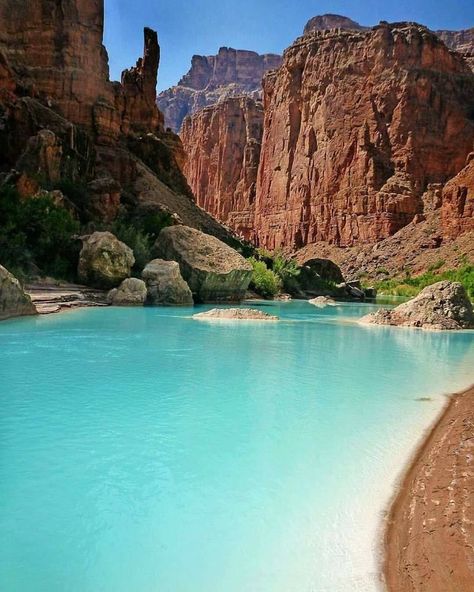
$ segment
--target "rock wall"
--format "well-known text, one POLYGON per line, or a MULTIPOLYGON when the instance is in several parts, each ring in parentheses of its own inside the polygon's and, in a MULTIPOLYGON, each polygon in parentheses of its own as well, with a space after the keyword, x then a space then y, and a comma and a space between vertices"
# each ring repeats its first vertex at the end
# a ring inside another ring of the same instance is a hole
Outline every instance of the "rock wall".
POLYGON ((448 47, 461 53, 474 72, 474 27, 469 29, 456 31, 446 30, 441 30, 435 32, 439 37, 448 47))
POLYGON ((232 234, 196 204, 178 163, 183 164, 185 156, 179 137, 163 130, 163 117, 156 105, 156 84, 160 53, 157 34, 148 28, 144 32, 144 54, 132 68, 123 72, 121 82, 110 83, 107 54, 103 46, 104 0, 0 0, 0 182, 14 183, 24 198, 39 194, 43 188, 70 191, 65 197, 72 201, 81 222, 96 220, 111 223, 122 209, 130 215, 164 213, 233 244, 238 244, 232 234))
POLYGON ((184 171, 199 205, 248 240, 255 240, 254 221, 254 211, 257 175, 263 129, 263 108, 261 104, 248 97, 226 99, 214 106, 203 109, 184 121, 181 134, 187 153, 184 171))
POLYGON ((255 211, 255 225, 259 244, 272 249, 281 247, 296 248, 315 241, 324 241, 343 246, 380 240, 395 233, 423 210, 422 196, 428 184, 445 182, 462 169, 474 142, 474 78, 462 58, 449 50, 436 36, 419 25, 402 23, 390 25, 383 23, 368 32, 336 31, 314 32, 299 39, 285 52, 282 67, 277 71, 266 75, 264 82, 264 106, 265 116, 255 211))
POLYGON ((442 232, 445 237, 450 238, 454 238, 474 230, 474 153, 471 153, 468 158, 466 166, 452 179, 446 184, 443 191, 441 212, 442 232))
POLYGON ((127 134, 136 127, 150 131, 162 129, 162 117, 155 104, 156 96, 156 77, 159 60, 159 47, 156 33, 145 28, 145 49, 143 58, 139 59, 135 68, 123 72, 122 84, 109 82, 108 57, 103 43, 104 13, 103 0, 36 0, 0 0, 0 49, 2 59, 13 73, 19 94, 26 94, 39 99, 73 123, 94 130, 99 143, 113 142, 122 134, 127 134))
POLYGON ((266 72, 279 67, 281 63, 281 57, 274 54, 268 54, 260 55, 254 52, 222 47, 216 56, 193 56, 191 68, 185 76, 179 81, 178 85, 159 94, 157 102, 165 117, 165 125, 178 132, 185 117, 207 106, 213 105, 228 97, 245 95, 257 99, 261 98, 262 90, 262 78, 266 72))

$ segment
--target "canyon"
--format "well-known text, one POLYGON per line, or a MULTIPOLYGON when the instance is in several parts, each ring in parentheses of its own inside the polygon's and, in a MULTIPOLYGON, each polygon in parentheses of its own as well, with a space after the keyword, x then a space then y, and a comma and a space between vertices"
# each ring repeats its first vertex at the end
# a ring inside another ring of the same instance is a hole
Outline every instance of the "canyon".
POLYGON ((467 58, 473 46, 471 31, 433 33, 417 23, 384 23, 369 29, 336 14, 313 18, 305 27, 305 34, 284 52, 282 65, 263 76, 263 106, 252 97, 225 99, 185 119, 180 133, 188 157, 182 167, 200 206, 259 246, 293 252, 315 243, 344 248, 372 245, 396 235, 412 223, 430 219, 425 226, 433 235, 433 244, 446 243, 472 231, 473 194, 472 153, 474 146, 474 77, 467 58))
POLYGON ((259 101, 262 97, 262 78, 267 71, 278 68, 281 64, 281 56, 274 54, 268 54, 260 55, 252 51, 240 50, 221 46, 216 56, 206 56, 194 55, 190 69, 175 86, 160 93, 157 99, 157 103, 164 115, 165 125, 178 133, 183 121, 187 116, 195 113, 201 109, 218 103, 226 98, 238 96, 248 96, 259 101))
POLYGON ((179 136, 164 130, 164 119, 156 104, 156 86, 160 55, 157 32, 144 28, 144 52, 134 66, 122 73, 121 82, 110 82, 107 53, 103 44, 104 0, 41 0, 37 2, 0 0, 0 143, 2 147, 0 179, 15 185, 21 196, 26 197, 54 189, 56 200, 67 203, 79 189, 82 193, 80 203, 85 221, 111 222, 124 210, 130 215, 155 212, 172 216, 176 220, 234 243, 234 236, 210 215, 197 206, 179 165, 185 156, 179 136), (64 197, 59 190, 67 185, 77 188, 64 197))

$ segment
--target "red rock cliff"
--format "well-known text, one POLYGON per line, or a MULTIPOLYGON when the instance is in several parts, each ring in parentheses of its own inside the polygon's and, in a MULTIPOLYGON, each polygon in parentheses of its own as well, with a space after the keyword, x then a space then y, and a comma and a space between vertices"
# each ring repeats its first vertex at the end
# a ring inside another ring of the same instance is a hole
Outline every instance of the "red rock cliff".
POLYGON ((256 99, 261 98, 262 90, 262 78, 266 72, 279 67, 281 63, 281 56, 270 54, 259 55, 255 52, 222 47, 216 56, 193 56, 191 68, 187 74, 179 81, 178 85, 159 94, 157 102, 165 117, 165 124, 178 132, 185 117, 207 106, 213 105, 228 97, 245 95, 256 99))
POLYGON ((436 33, 448 47, 461 53, 474 72, 474 27, 469 29, 456 31, 448 30, 442 30, 436 31, 436 33))
POLYGON ((249 97, 227 98, 214 106, 208 107, 185 119, 182 128, 181 134, 187 153, 184 171, 199 205, 218 219, 249 240, 254 240, 254 211, 257 175, 263 127, 263 106, 249 97))
POLYGON ((122 85, 109 82, 108 57, 102 42, 104 13, 102 0, 14 0, 0 0, 0 47, 5 61, 14 73, 20 92, 39 98, 72 122, 95 130, 99 141, 109 141, 137 126, 152 131, 162 125, 162 117, 155 104, 156 94, 156 77, 159 60, 159 48, 156 33, 145 29, 145 55, 138 62, 136 67, 124 72, 122 85))
POLYGON ((449 50, 435 35, 419 25, 402 23, 390 25, 384 23, 367 32, 345 31, 315 32, 297 40, 285 53, 282 68, 265 76, 264 88, 265 121, 257 189, 255 225, 259 243, 269 248, 294 247, 321 240, 343 246, 379 240, 392 234, 408 223, 423 209, 422 195, 429 183, 445 183, 462 169, 474 142, 474 78, 462 58, 449 50))
POLYGON ((468 158, 466 166, 452 179, 446 184, 443 191, 441 212, 442 228, 442 232, 445 237, 454 238, 474 230, 474 153, 471 153, 468 158))

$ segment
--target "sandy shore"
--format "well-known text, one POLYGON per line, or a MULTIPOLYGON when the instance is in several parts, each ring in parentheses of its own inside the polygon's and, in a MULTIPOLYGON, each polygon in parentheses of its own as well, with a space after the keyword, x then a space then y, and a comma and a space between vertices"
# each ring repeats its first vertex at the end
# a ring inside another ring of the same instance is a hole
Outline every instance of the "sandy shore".
POLYGON ((474 386, 470 389, 451 398, 443 414, 417 453, 401 485, 390 512, 385 537, 385 555, 384 576, 389 592, 474 592, 474 386))

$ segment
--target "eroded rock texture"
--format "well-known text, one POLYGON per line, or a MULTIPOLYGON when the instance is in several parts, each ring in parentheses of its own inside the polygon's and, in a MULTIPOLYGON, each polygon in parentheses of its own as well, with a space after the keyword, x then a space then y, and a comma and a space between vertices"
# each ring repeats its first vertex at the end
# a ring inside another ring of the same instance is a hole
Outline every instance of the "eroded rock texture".
POLYGON ((157 34, 148 28, 144 32, 144 53, 133 68, 123 71, 121 83, 109 81, 107 54, 103 45, 104 0, 0 0, 0 179, 16 185, 24 197, 35 195, 44 187, 64 190, 77 207, 80 221, 99 220, 110 224, 124 208, 131 216, 138 212, 172 214, 175 218, 230 242, 234 240, 230 233, 196 205, 180 167, 184 160, 184 152, 179 136, 163 130, 163 117, 156 105, 156 84, 160 53, 157 34))
POLYGON ((260 55, 255 52, 222 47, 216 56, 193 56, 191 68, 187 74, 181 79, 177 85, 159 94, 157 102, 165 117, 165 125, 178 132, 185 117, 207 106, 213 105, 228 97, 245 95, 257 99, 261 98, 262 90, 262 78, 266 72, 279 67, 281 63, 281 56, 273 54, 260 55))
POLYGON ((257 176, 263 129, 263 106, 249 97, 240 97, 227 99, 211 107, 205 108, 184 121, 181 134, 187 153, 184 172, 200 206, 248 240, 255 240, 254 221, 254 211, 257 176))
POLYGON ((304 33, 305 35, 314 31, 321 31, 335 29, 341 29, 362 31, 368 29, 368 27, 361 26, 360 24, 345 16, 333 14, 325 14, 323 15, 319 15, 312 18, 308 21, 304 29, 304 33))
POLYGON ((454 238, 474 230, 474 153, 470 153, 466 166, 452 179, 446 184, 443 191, 441 212, 442 232, 445 237, 454 238))
POLYGON ((317 31, 300 38, 285 52, 283 64, 279 70, 266 76, 264 82, 264 101, 265 119, 257 191, 255 225, 259 243, 271 249, 282 247, 297 248, 314 241, 324 241, 343 246, 380 240, 395 233, 423 210, 422 196, 428 184, 444 183, 462 169, 474 141, 474 79, 467 64, 424 27, 404 23, 382 24, 369 31, 317 31))
POLYGON ((474 27, 469 29, 456 31, 448 30, 442 30, 436 31, 436 33, 448 47, 461 53, 474 72, 474 27))

